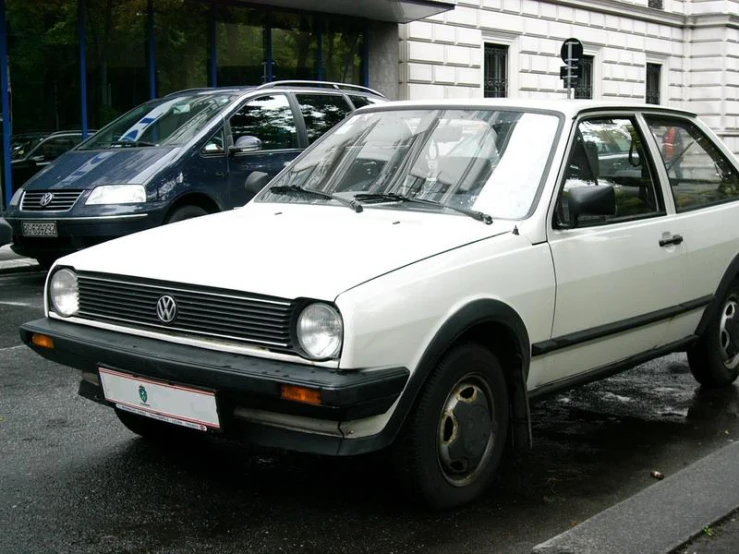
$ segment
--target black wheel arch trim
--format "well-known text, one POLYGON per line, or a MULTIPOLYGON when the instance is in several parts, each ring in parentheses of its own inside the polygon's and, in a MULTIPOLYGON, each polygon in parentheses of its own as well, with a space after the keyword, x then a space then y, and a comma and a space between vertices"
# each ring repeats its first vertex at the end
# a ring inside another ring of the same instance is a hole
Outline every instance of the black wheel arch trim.
POLYGON ((717 311, 721 308, 720 304, 732 283, 739 278, 739 254, 737 254, 730 263, 725 272, 719 284, 713 297, 713 301, 707 307, 696 329, 695 334, 700 336, 704 333, 710 322, 715 315, 717 311))
MULTIPOLYGON (((481 299, 469 303, 452 315, 440 328, 429 343, 418 365, 408 381, 394 412, 385 427, 379 434, 363 438, 347 440, 342 442, 340 454, 348 455, 381 449, 390 445, 398 434, 416 402, 419 395, 429 376, 442 357, 464 334, 475 326, 487 323, 498 323, 507 327, 517 339, 517 349, 521 357, 520 376, 524 383, 528 373, 530 358, 530 344, 527 329, 520 315, 509 305, 501 301, 492 299, 481 299)), ((525 419, 526 433, 530 435, 528 405, 525 394, 521 400, 526 403, 517 412, 525 411, 525 419)), ((511 383, 512 389, 517 383, 511 383)))

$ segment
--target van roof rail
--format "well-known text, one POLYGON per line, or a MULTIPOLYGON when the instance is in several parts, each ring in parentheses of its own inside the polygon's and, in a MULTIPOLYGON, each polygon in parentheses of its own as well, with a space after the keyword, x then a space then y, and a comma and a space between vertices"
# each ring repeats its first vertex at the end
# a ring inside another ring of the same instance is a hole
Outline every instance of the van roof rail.
POLYGON ((281 80, 265 83, 255 88, 260 89, 265 89, 274 87, 285 86, 299 85, 317 87, 326 87, 338 90, 353 90, 367 92, 371 93, 377 96, 385 98, 384 95, 376 90, 363 86, 336 82, 326 81, 300 80, 281 80))

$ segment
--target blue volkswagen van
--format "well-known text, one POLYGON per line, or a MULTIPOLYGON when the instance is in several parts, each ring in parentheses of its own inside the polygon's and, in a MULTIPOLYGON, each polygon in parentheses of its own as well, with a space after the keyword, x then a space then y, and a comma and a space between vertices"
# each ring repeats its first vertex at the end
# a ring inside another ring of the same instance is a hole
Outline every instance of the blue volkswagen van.
POLYGON ((198 89, 179 92, 140 105, 109 124, 74 149, 62 155, 23 185, 13 196, 5 215, 13 230, 12 249, 20 255, 35 258, 46 268, 61 256, 107 240, 168 223, 242 206, 254 195, 243 186, 247 176, 256 171, 265 173, 271 178, 304 149, 358 107, 383 101, 382 94, 365 87, 335 83, 303 81, 281 81, 255 87, 198 89))

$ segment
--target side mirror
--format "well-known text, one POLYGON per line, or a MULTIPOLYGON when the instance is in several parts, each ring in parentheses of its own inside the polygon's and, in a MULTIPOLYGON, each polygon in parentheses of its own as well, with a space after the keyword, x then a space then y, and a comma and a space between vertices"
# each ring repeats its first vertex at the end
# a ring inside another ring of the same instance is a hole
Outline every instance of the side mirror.
POLYGON ((247 153, 262 150, 262 142, 259 138, 252 136, 243 136, 238 138, 235 144, 229 148, 229 153, 236 156, 247 153))
POLYGON ((247 176, 245 183, 245 188, 250 198, 259 193, 270 181, 270 176, 266 173, 258 171, 253 171, 247 176))
POLYGON ((610 185, 594 185, 590 186, 580 186, 569 189, 568 194, 568 208, 571 222, 573 227, 577 225, 578 218, 583 215, 598 216, 607 216, 616 214, 616 198, 614 188, 610 185))

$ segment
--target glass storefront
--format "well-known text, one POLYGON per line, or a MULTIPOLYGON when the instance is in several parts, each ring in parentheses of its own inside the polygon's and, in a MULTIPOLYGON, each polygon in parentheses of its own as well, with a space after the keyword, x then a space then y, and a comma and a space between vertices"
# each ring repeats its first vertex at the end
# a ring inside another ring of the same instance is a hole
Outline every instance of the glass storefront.
MULTIPOLYGON (((227 0, 0 0, 7 22, 7 53, 10 96, 9 117, 13 137, 31 131, 49 132, 76 129, 95 130, 147 99, 184 89, 200 87, 257 85, 274 80, 327 80, 366 85, 364 57, 366 28, 364 20, 251 6, 227 0)), ((8 202, 3 193, 0 208, 8 202)))

